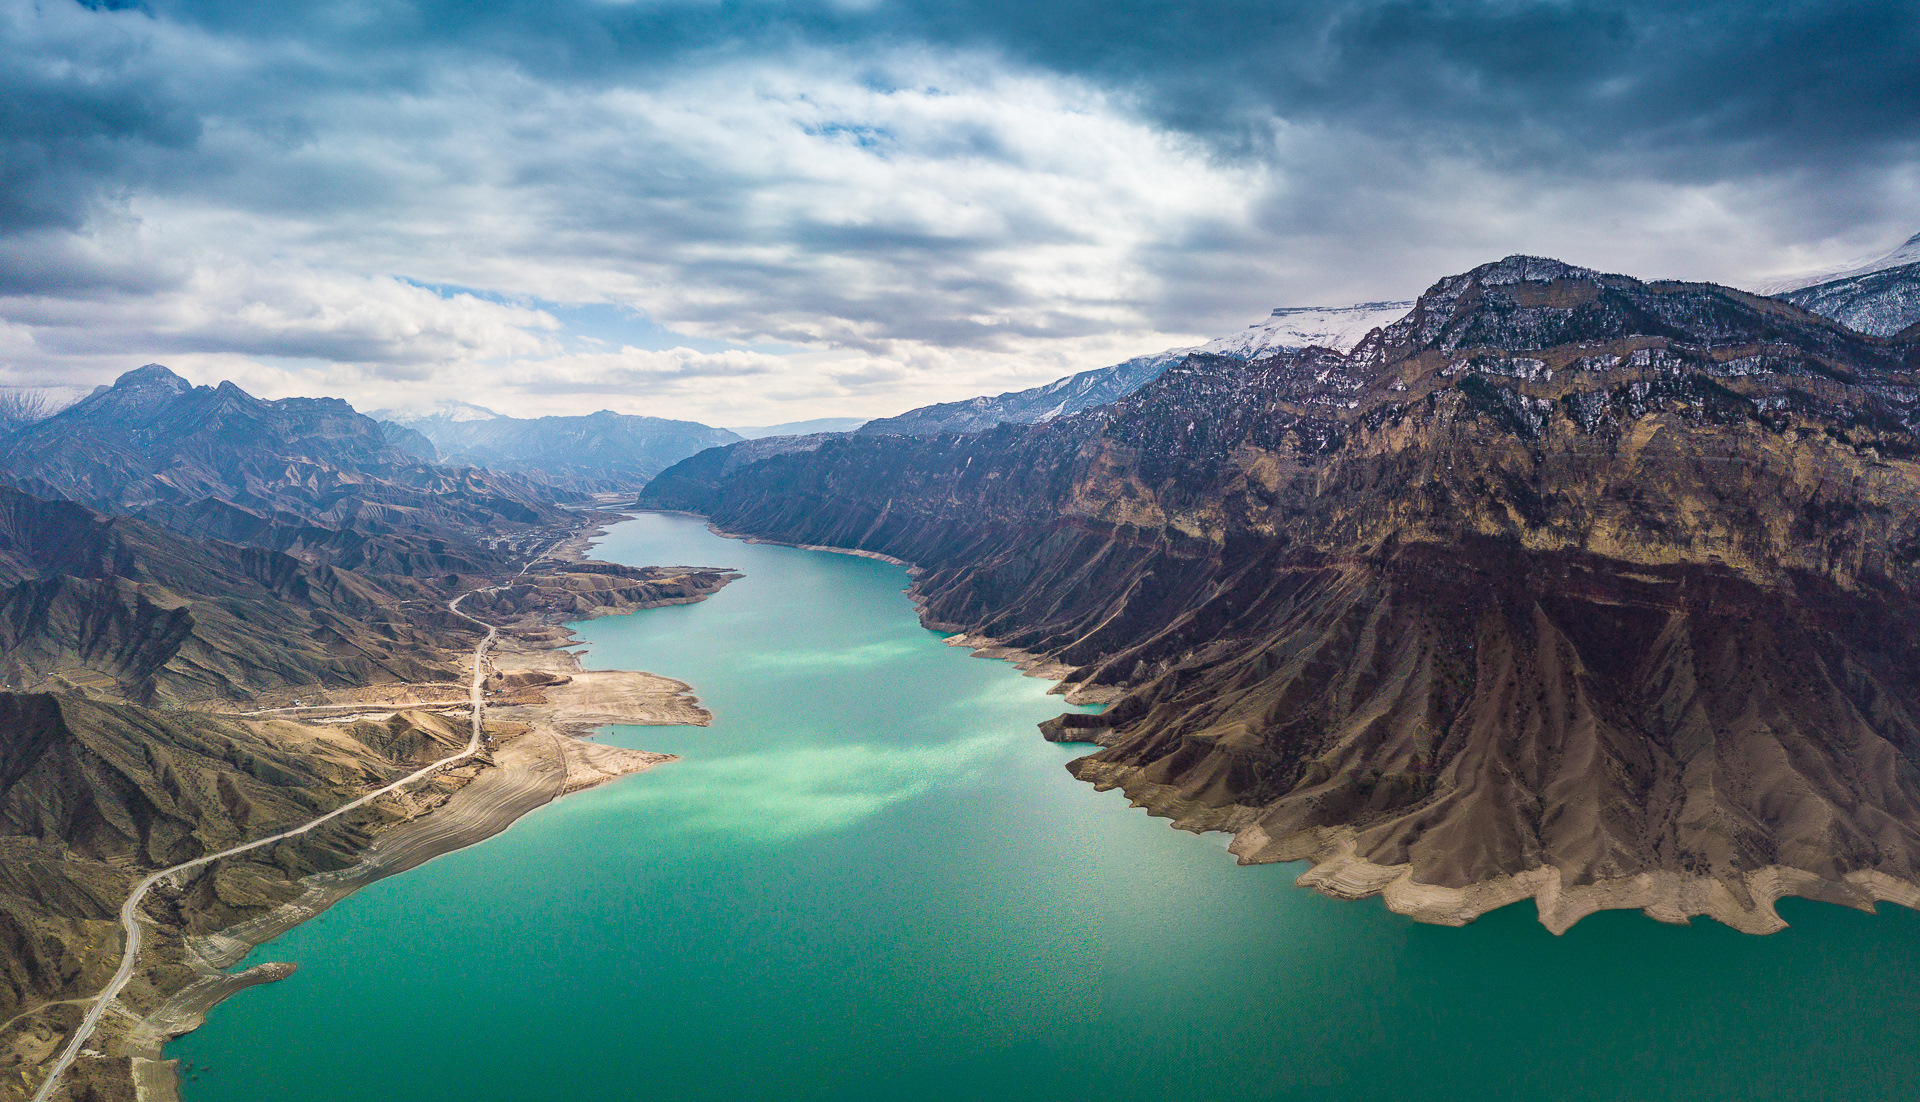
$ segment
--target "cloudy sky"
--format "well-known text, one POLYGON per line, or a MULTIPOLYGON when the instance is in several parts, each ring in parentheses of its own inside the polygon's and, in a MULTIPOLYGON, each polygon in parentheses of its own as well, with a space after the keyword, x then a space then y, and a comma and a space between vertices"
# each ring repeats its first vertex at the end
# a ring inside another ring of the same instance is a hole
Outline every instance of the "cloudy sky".
POLYGON ((1518 251, 1639 275, 1746 283, 1884 253, 1920 228, 1920 9, 1911 4, 1380 0, 529 0, 517 3, 0 0, 0 386, 90 386, 150 360, 267 395, 336 394, 366 409, 456 398, 523 415, 614 409, 738 426, 834 415, 885 415, 927 402, 997 392, 1240 329, 1276 307, 1412 297, 1439 276, 1518 251))

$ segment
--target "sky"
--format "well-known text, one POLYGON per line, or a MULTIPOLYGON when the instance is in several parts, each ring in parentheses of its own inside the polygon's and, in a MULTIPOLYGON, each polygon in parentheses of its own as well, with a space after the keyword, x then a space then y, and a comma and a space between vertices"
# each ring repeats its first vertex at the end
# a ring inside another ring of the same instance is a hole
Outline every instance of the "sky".
POLYGON ((0 387, 86 389, 154 361, 203 384, 228 379, 261 396, 336 395, 362 408, 421 409, 450 398, 521 416, 613 410, 733 425, 896 413, 922 404, 1014 389, 1244 328, 1277 307, 1411 298, 1442 276, 1517 252, 1645 277, 1751 284, 1885 254, 1920 226, 1920 6, 1890 3, 1445 0, 772 0, 554 0, 263 4, 253 0, 0 0, 0 387))

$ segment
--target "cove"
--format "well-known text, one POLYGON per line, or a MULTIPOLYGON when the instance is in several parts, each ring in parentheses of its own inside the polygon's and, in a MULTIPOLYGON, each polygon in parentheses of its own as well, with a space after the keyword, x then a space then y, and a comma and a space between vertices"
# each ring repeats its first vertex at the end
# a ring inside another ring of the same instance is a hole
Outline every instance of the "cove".
POLYGON ((608 741, 680 754, 684 760, 542 808, 497 838, 367 888, 249 958, 298 962, 293 978, 241 993, 168 1051, 199 1069, 182 1085, 186 1102, 282 1102, 656 1099, 1039 1100, 1663 1100, 1912 1099, 1920 1095, 1920 1017, 1911 1010, 1920 964, 1920 915, 1887 905, 1876 915, 1783 899, 1787 932, 1755 938, 1709 922, 1665 927, 1631 911, 1596 914, 1556 939, 1520 903, 1460 930, 1420 926, 1371 901, 1343 903, 1291 886, 1300 866, 1236 867, 1219 837, 1186 835, 1070 778, 1061 765, 1085 749, 1044 743, 1033 726, 1064 708, 1046 683, 948 646, 917 624, 901 567, 855 557, 720 539, 693 518, 647 514, 613 527, 594 553, 619 563, 733 566, 746 576, 707 601, 577 625, 592 667, 643 669, 688 681, 716 717, 712 728, 610 728, 608 741))

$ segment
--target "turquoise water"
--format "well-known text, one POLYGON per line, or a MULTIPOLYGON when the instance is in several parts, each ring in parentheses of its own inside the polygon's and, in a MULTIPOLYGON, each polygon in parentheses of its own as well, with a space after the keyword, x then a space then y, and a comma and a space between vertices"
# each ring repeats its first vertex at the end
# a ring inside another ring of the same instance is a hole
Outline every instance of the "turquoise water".
POLYGON ((860 558, 720 540, 690 518, 646 515, 613 528, 598 554, 620 562, 737 566, 747 576, 708 601, 579 625, 591 666, 648 669, 688 680, 718 717, 711 728, 613 728, 610 741, 682 754, 686 759, 536 811, 502 836, 367 889, 253 956, 299 963, 292 979, 241 993, 168 1053, 194 1062, 186 1102, 287 1102, 655 1099, 1044 1100, 1715 1100, 1920 1099, 1919 915, 1887 906, 1878 917, 1790 899, 1780 907, 1793 929, 1760 939, 1707 922, 1668 928, 1634 913, 1602 913, 1555 939, 1522 903, 1459 930, 1414 925, 1372 901, 1342 904, 1290 886, 1298 866, 1236 867, 1217 838, 1189 836, 1072 780, 1060 766, 1082 750, 1044 743, 1032 726, 1063 708, 1044 683, 946 646, 916 623, 901 568, 860 558))

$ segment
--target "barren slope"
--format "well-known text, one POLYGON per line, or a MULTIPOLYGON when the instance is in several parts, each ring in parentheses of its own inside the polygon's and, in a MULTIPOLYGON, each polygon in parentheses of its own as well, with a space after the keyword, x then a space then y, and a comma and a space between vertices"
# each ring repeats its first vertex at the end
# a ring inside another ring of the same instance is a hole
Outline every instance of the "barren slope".
POLYGON ((1449 923, 1531 894, 1556 930, 1598 907, 1641 906, 1664 918, 1707 912, 1754 931, 1777 927, 1769 902, 1784 891, 1863 904, 1876 896, 1920 903, 1920 639, 1914 341, 1867 337, 1779 302, 1709 285, 1646 283, 1518 256, 1435 284, 1407 317, 1345 354, 1312 349, 1251 364, 1194 356, 1127 400, 1048 424, 966 436, 837 438, 774 454, 708 452, 662 474, 641 503, 710 513, 721 527, 794 542, 856 547, 915 561, 927 623, 1026 652, 1113 706, 1102 717, 1064 716, 1049 733, 1103 744, 1070 768, 1192 828, 1231 830, 1243 861, 1315 859, 1305 882, 1342 896, 1383 892, 1397 909, 1449 923))

